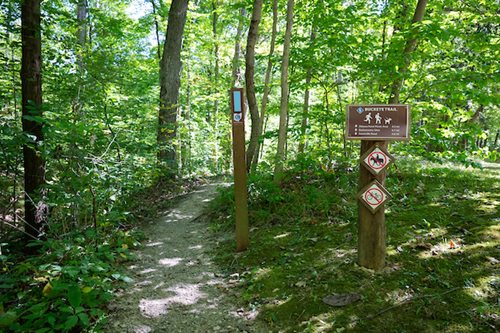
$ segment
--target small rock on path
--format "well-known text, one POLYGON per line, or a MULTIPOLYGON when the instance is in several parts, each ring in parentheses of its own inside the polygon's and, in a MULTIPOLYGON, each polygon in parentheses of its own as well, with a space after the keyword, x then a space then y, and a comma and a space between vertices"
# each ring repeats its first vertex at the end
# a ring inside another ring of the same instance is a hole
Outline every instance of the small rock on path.
POLYGON ((216 332, 253 332, 258 333, 267 331, 260 323, 253 321, 252 314, 238 309, 232 296, 225 294, 226 284, 218 267, 210 261, 209 251, 214 247, 214 239, 211 235, 206 222, 198 220, 208 204, 216 195, 217 184, 209 184, 200 187, 177 204, 173 210, 155 223, 145 228, 145 233, 148 240, 143 249, 139 251, 137 260, 128 269, 128 275, 135 280, 110 304, 111 312, 105 332, 129 332, 138 333, 161 332, 177 333, 216 332))

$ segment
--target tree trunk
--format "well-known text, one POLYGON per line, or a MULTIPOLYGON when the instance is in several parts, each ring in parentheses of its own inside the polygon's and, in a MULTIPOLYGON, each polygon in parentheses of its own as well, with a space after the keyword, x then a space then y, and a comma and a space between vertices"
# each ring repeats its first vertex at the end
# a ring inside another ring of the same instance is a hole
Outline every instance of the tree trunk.
POLYGON ((277 34, 278 8, 277 0, 273 0, 272 8, 273 12, 272 34, 271 37, 270 51, 268 57, 268 61, 265 75, 264 90, 262 99, 261 104, 261 110, 258 129, 259 129, 257 137, 258 137, 255 150, 253 157, 251 170, 256 170, 258 164, 260 147, 263 143, 262 133, 263 134, 265 114, 267 106, 268 98, 270 91, 270 83, 273 64, 272 58, 274 54, 276 36, 277 34))
POLYGON ((248 34, 246 52, 246 68, 245 73, 246 87, 248 106, 251 117, 251 130, 250 141, 247 149, 246 160, 247 173, 249 171, 257 143, 259 131, 259 115, 256 97, 255 94, 255 84, 254 80, 255 70, 255 47, 257 40, 262 8, 262 0, 254 0, 252 16, 248 34))
POLYGON ((328 88, 326 85, 324 88, 324 94, 325 112, 326 110, 325 115, 323 118, 325 130, 326 144, 327 142, 328 158, 326 168, 327 171, 330 167, 332 159, 332 150, 331 137, 328 124, 329 124, 329 120, 328 118, 330 114, 330 107, 328 94, 329 94, 328 88))
POLYGON ((293 20, 293 14, 294 0, 287 0, 287 22, 284 41, 283 54, 281 73, 281 90, 280 113, 279 130, 276 160, 274 175, 274 180, 279 181, 283 170, 284 156, 284 151, 286 142, 287 130, 287 126, 289 94, 288 72, 291 39, 293 20))
MULTIPOLYGON (((403 84, 404 77, 409 67, 412 54, 416 48, 417 44, 416 32, 413 28, 409 39, 407 40, 405 48, 403 52, 403 62, 400 67, 400 71, 399 75, 393 82, 389 99, 389 104, 395 104, 399 103, 400 92, 403 84)), ((428 0, 419 0, 413 17, 412 24, 419 22, 421 22, 425 13, 425 10, 428 0)))
MULTIPOLYGON (((186 111, 184 117, 185 124, 187 129, 186 142, 184 146, 185 151, 182 157, 183 161, 182 160, 183 171, 186 173, 191 173, 191 167, 192 145, 192 141, 193 131, 191 125, 191 110, 192 112, 191 103, 191 65, 190 60, 187 60, 186 67, 187 76, 186 89, 186 111)), ((188 59, 190 59, 190 53, 188 50, 188 59)))
MULTIPOLYGON (((393 37, 400 31, 404 29, 408 14, 409 6, 406 0, 403 0, 400 5, 401 6, 395 19, 395 23, 394 23, 391 36, 393 37)), ((394 55, 390 56, 393 50, 396 49, 395 44, 397 45, 397 39, 393 38, 392 37, 387 48, 385 47, 386 41, 388 37, 387 24, 387 20, 385 20, 383 28, 382 45, 382 61, 386 61, 389 59, 397 59, 399 55, 395 57, 394 55)), ((379 85, 379 92, 386 92, 390 85, 390 80, 394 74, 387 72, 387 78, 380 77, 383 81, 379 85)), ((391 5, 395 6, 399 5, 396 1, 391 5)))
POLYGON ((30 142, 23 146, 24 167, 25 213, 25 232, 35 238, 39 236, 46 221, 46 205, 42 203, 43 198, 41 191, 44 184, 45 168, 45 163, 39 149, 43 142, 42 101, 42 93, 41 70, 42 66, 41 49, 40 0, 23 0, 21 7, 22 60, 21 69, 22 93, 22 124, 23 130, 30 142))
MULTIPOLYGON (((236 87, 239 83, 242 78, 240 68, 241 46, 241 42, 244 26, 244 22, 246 18, 246 10, 243 6, 240 10, 237 29, 235 39, 234 53, 232 63, 231 88, 236 87)), ((231 164, 232 138, 231 132, 230 130, 227 134, 227 139, 225 143, 224 152, 224 170, 226 171, 230 169, 231 164)), ((230 109, 227 110, 229 111, 228 115, 230 122, 232 115, 230 109)))
POLYGON ((72 108, 75 122, 78 120, 83 118, 82 110, 83 108, 83 103, 80 97, 84 88, 83 80, 84 72, 84 63, 83 56, 86 43, 87 31, 87 25, 88 5, 87 0, 79 0, 77 6, 77 19, 78 25, 77 36, 78 40, 77 61, 79 73, 79 78, 80 82, 78 84, 77 90, 77 95, 74 99, 72 103, 72 108))
MULTIPOLYGON (((308 67, 306 74, 306 83, 305 81, 306 86, 304 94, 304 98, 302 118, 300 132, 300 140, 298 148, 298 152, 299 154, 303 153, 307 141, 306 134, 308 122, 309 107, 310 91, 310 85, 312 78, 312 67, 308 67)), ((313 23, 311 30, 310 42, 313 43, 316 37, 316 33, 315 28, 313 23)))
POLYGON ((187 14, 188 0, 173 0, 169 12, 167 29, 162 58, 160 62, 160 97, 159 120, 157 139, 159 148, 158 155, 158 161, 164 167, 173 175, 177 172, 177 163, 175 141, 177 130, 177 114, 180 83, 181 57, 182 40, 187 14))
POLYGON ((217 10, 218 8, 218 1, 213 0, 212 3, 213 14, 212 17, 212 30, 214 41, 214 81, 215 96, 214 103, 214 122, 213 127, 214 139, 213 161, 215 170, 219 173, 219 165, 218 161, 219 147, 218 119, 219 107, 219 102, 218 98, 219 90, 219 47, 217 30, 218 16, 217 10))
POLYGON ((78 32, 77 31, 78 39, 78 43, 80 47, 78 58, 78 63, 80 71, 83 69, 83 48, 85 47, 87 34, 87 23, 88 5, 87 0, 78 0, 77 10, 78 32))
POLYGON ((241 77, 240 67, 241 45, 241 40, 243 32, 243 26, 246 15, 246 9, 241 7, 240 11, 240 15, 237 28, 235 40, 235 44, 233 57, 232 62, 232 78, 231 87, 235 87, 236 84, 240 81, 241 77))
POLYGON ((152 3, 154 22, 155 30, 155 34, 157 45, 157 55, 159 61, 161 58, 161 48, 159 34, 159 25, 157 15, 157 10, 155 0, 151 0, 151 5, 152 3))
MULTIPOLYGON (((473 115, 466 123, 468 125, 474 124, 475 123, 480 119, 481 113, 482 113, 484 109, 484 105, 480 105, 476 110, 473 115)), ((468 148, 468 140, 466 136, 464 136, 460 141, 458 144, 460 145, 460 149, 463 150, 467 150, 468 148)))

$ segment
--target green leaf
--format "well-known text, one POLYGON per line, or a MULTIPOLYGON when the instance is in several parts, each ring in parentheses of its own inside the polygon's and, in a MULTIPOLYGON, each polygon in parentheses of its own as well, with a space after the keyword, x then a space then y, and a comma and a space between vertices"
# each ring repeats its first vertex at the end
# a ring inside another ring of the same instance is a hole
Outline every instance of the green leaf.
POLYGON ((81 321, 84 325, 84 326, 88 326, 90 322, 88 315, 85 313, 79 313, 78 316, 81 321))
POLYGON ((66 322, 65 321, 64 327, 69 330, 70 329, 74 327, 78 322, 78 317, 74 315, 69 317, 68 318, 66 322))
POLYGON ((122 276, 121 280, 122 278, 122 282, 123 281, 127 283, 132 283, 134 280, 131 278, 126 276, 122 276))
POLYGON ((78 285, 71 285, 68 289, 68 300, 70 304, 73 308, 75 308, 79 306, 81 302, 81 293, 80 289, 78 285))
POLYGON ((16 313, 12 311, 8 311, 8 312, 1 314, 0 315, 0 328, 6 328, 8 327, 17 320, 17 315, 16 313))
POLYGON ((42 328, 37 330, 36 329, 35 333, 43 333, 48 332, 52 329, 48 328, 42 328))
POLYGON ((53 315, 48 315, 46 318, 47 322, 53 327, 55 325, 56 319, 53 315))

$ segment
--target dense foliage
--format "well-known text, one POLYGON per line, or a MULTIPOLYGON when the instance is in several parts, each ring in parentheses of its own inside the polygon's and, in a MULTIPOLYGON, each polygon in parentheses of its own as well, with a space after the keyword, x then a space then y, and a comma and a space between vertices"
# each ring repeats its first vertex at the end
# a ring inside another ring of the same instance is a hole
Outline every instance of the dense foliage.
MULTIPOLYGON (((21 235, 30 226, 23 223, 23 145, 33 144, 33 138, 21 128, 21 0, 0 1, 0 237, 1 281, 0 328, 10 326, 12 330, 27 331, 43 328, 67 330, 88 326, 102 318, 102 305, 108 300, 112 280, 126 280, 112 265, 128 258, 128 249, 138 243, 129 226, 138 218, 132 209, 136 193, 154 184, 171 186, 163 180, 173 172, 157 164, 157 137, 159 94, 159 62, 171 0, 66 0, 42 1, 41 10, 43 116, 29 119, 43 124, 45 140, 37 147, 46 164, 45 184, 40 196, 29 199, 48 208, 48 219, 43 236, 29 244, 21 235), (43 252, 43 257, 23 257, 20 252, 43 252)), ((295 5, 289 73, 290 83, 287 156, 291 168, 306 161, 327 170, 350 167, 357 158, 358 144, 344 139, 345 107, 351 103, 387 103, 393 80, 404 79, 400 102, 412 106, 412 144, 394 144, 390 151, 409 156, 420 156, 439 161, 453 160, 472 165, 479 159, 497 159, 500 122, 498 69, 498 2, 483 0, 442 0, 429 2, 423 22, 411 25, 411 19, 416 1, 390 0, 298 0, 295 5), (408 71, 401 71, 405 42, 412 37, 418 38, 418 46, 412 54, 408 71), (307 113, 303 110, 306 87, 311 93, 307 113), (305 154, 299 154, 299 142, 305 143, 305 154)), ((172 173, 180 176, 227 173, 231 168, 231 151, 228 91, 235 79, 237 86, 243 86, 242 56, 235 57, 236 44, 246 40, 236 38, 239 22, 243 22, 243 36, 247 33, 253 1, 192 0, 189 5, 181 58, 183 62, 176 138, 172 144, 177 151, 178 169, 172 173)), ((262 143, 260 171, 272 171, 276 150, 279 107, 279 67, 285 28, 286 0, 278 2, 278 31, 276 51, 271 58, 273 66, 262 143)), ((256 99, 262 99, 272 25, 271 1, 264 4, 256 50, 256 99)), ((263 190, 269 205, 277 204, 282 194, 270 182, 263 190)))

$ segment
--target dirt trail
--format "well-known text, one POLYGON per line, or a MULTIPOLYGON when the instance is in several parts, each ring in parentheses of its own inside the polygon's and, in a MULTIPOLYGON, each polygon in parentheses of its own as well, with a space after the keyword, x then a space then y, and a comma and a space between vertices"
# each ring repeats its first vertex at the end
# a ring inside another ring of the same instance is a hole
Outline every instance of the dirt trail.
POLYGON ((249 315, 238 309, 233 299, 224 293, 226 285, 219 268, 210 261, 209 252, 215 242, 208 229, 207 223, 199 219, 207 205, 215 196, 217 184, 208 184, 200 187, 181 201, 165 216, 146 228, 145 232, 148 240, 144 248, 138 254, 138 258, 129 269, 128 275, 135 280, 110 306, 112 310, 106 332, 132 332, 137 333, 160 332, 176 333, 215 332, 267 332, 260 324, 251 320, 249 315))

